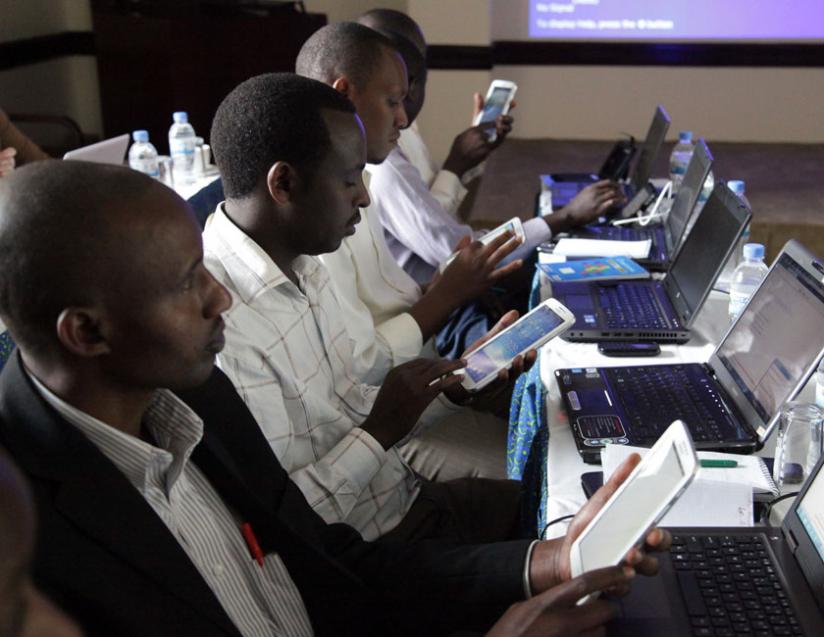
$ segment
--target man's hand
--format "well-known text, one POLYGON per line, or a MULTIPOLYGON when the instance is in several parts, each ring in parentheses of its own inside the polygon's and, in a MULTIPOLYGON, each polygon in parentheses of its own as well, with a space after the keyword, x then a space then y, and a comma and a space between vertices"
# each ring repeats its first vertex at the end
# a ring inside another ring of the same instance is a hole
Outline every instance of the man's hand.
POLYGON ((15 157, 17 153, 16 149, 11 146, 0 151, 0 177, 6 176, 9 173, 14 170, 16 162, 15 157))
MULTIPOLYGON (((496 379, 475 394, 471 394, 461 385, 452 386, 445 393, 450 400, 457 404, 465 404, 471 397, 473 409, 490 412, 505 418, 508 413, 514 384, 522 373, 529 370, 535 362, 537 355, 537 351, 533 349, 515 358, 508 369, 503 369, 499 371, 496 379)), ((483 345, 496 335, 516 322, 519 317, 517 310, 511 310, 504 315, 485 335, 469 346, 462 356, 464 360, 469 354, 483 345)))
MULTIPOLYGON (((569 580, 571 576, 570 553, 571 545, 619 487, 627 478, 640 461, 639 454, 632 454, 613 474, 610 478, 587 502, 574 517, 564 538, 543 542, 535 546, 530 565, 530 580, 533 592, 544 591, 561 582, 569 580)), ((624 558, 625 564, 643 575, 655 575, 658 571, 658 560, 647 552, 668 551, 672 540, 669 533, 656 527, 647 534, 643 550, 632 548, 624 558)))
POLYGON ((564 232, 576 227, 588 224, 596 220, 613 206, 622 205, 627 199, 617 183, 607 180, 601 180, 589 185, 579 192, 573 200, 566 206, 550 215, 543 217, 554 233, 564 232))
POLYGON ((458 307, 478 297, 496 282, 521 267, 522 261, 516 260, 497 269, 499 263, 520 245, 520 240, 514 237, 511 232, 505 232, 487 245, 466 236, 456 246, 457 255, 439 277, 434 278, 427 292, 445 295, 454 302, 454 307, 458 307))
POLYGON ((618 567, 611 567, 588 572, 572 580, 560 584, 529 600, 511 606, 489 632, 486 637, 563 637, 603 635, 603 626, 616 615, 616 607, 607 601, 599 599, 577 606, 578 600, 593 592, 604 591, 622 594, 628 590, 632 573, 618 567))
POLYGON ((465 366, 462 360, 453 361, 443 360, 417 359, 394 368, 388 373, 375 400, 372 410, 360 427, 372 435, 385 449, 389 449, 408 434, 416 424, 422 412, 436 397, 439 393, 461 382, 461 377, 450 373, 465 366))

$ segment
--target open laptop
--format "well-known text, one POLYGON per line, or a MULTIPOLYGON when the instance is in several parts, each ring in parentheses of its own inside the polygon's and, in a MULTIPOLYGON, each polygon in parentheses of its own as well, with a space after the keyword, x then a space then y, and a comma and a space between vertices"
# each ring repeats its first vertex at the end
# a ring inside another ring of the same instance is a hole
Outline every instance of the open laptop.
POLYGON ((575 314, 576 322, 562 338, 571 341, 647 341, 665 343, 683 343, 690 339, 690 328, 751 217, 750 209, 723 184, 717 184, 663 280, 552 283, 552 294, 575 314))
POLYGON ((98 163, 122 165, 129 145, 129 134, 125 134, 112 138, 108 139, 64 153, 63 160, 79 160, 98 163))
POLYGON ((652 271, 665 271, 673 259, 684 239, 684 233, 713 162, 713 158, 702 137, 696 145, 681 186, 664 223, 656 223, 648 227, 638 227, 606 225, 591 225, 575 231, 570 235, 579 238, 594 238, 610 240, 636 241, 650 239, 652 243, 648 257, 637 262, 652 271))
POLYGON ((674 637, 740 635, 801 635, 810 637, 824 634, 824 457, 810 475, 780 527, 728 528, 688 528, 670 529, 674 542, 670 552, 659 554, 660 573, 657 577, 637 577, 629 595, 620 600, 620 616, 607 626, 607 634, 613 637, 648 637, 665 635, 674 637))
POLYGON ((623 367, 558 369, 555 375, 578 449, 585 462, 600 463, 600 449, 606 444, 651 445, 673 420, 680 419, 687 424, 697 449, 750 452, 760 448, 775 426, 782 405, 797 394, 813 373, 824 350, 824 265, 798 242, 789 241, 778 256, 761 284, 706 363, 627 366, 623 367))
MULTIPOLYGON (((652 173, 654 163, 662 146, 671 122, 670 118, 662 106, 658 105, 640 152, 639 156, 631 173, 629 183, 625 187, 625 193, 628 200, 632 200, 635 196, 647 187, 652 173)), ((598 175, 584 174, 557 173, 549 176, 552 181, 551 187, 553 208, 559 208, 568 204, 585 187, 598 180, 598 175)))

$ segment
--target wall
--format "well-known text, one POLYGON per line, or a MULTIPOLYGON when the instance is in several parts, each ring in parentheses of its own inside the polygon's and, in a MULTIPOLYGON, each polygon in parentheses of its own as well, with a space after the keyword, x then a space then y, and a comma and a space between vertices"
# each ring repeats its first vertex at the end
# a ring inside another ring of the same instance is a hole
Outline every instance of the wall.
MULTIPOLYGON (((484 91, 493 76, 514 80, 519 86, 514 136, 580 139, 614 139, 623 131, 644 136, 656 102, 662 103, 674 119, 669 138, 674 138, 680 128, 688 128, 715 141, 757 141, 824 142, 824 69, 765 68, 605 67, 583 66, 545 67, 540 66, 497 67, 490 73, 479 71, 433 71, 430 75, 427 102, 418 122, 436 158, 444 158, 454 136, 466 126, 472 91, 484 91)), ((489 0, 409 0, 409 14, 421 25, 430 44, 488 44, 490 28, 489 0)))
MULTIPOLYGON (((0 71, 0 108, 9 111, 67 115, 73 118, 85 133, 100 134, 102 130, 96 62, 92 56, 70 56, 0 71)), ((68 31, 90 31, 92 27, 90 0, 0 0, 0 42, 7 42, 68 31)))
POLYGON ((355 19, 361 14, 373 8, 389 8, 405 12, 407 11, 407 0, 304 0, 306 10, 315 13, 326 13, 329 23, 340 21, 350 21, 355 19))

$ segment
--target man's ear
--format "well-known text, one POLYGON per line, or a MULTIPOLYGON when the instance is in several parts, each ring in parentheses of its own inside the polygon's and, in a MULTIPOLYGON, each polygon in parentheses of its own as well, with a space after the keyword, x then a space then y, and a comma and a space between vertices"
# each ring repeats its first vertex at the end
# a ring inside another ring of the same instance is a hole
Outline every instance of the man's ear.
POLYGON ((71 307, 63 310, 58 317, 56 327, 58 339, 65 348, 75 355, 89 358, 103 354, 109 353, 111 349, 105 335, 104 323, 100 311, 93 308, 85 308, 71 307))
POLYGON ((340 76, 332 82, 331 87, 340 92, 347 97, 351 97, 352 85, 346 76, 340 76))
POLYGON ((289 203, 299 183, 299 177, 293 166, 287 162, 279 161, 272 165, 267 174, 267 188, 272 199, 281 204, 289 203))

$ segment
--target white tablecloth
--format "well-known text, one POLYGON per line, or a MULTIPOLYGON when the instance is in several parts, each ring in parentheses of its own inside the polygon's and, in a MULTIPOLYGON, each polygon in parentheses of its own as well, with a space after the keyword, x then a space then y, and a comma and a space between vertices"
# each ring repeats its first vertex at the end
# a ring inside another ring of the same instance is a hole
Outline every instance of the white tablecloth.
MULTIPOLYGON (((583 473, 600 470, 598 466, 585 464, 578 453, 566 415, 562 407, 560 394, 554 375, 555 369, 573 367, 595 367, 706 362, 729 326, 728 313, 728 295, 713 290, 696 319, 690 341, 683 345, 661 345, 661 354, 655 357, 623 358, 605 357, 598 352, 595 343, 569 343, 557 337, 544 346, 541 357, 541 377, 547 392, 547 414, 549 421, 549 437, 547 467, 547 502, 546 521, 550 522, 560 517, 577 512, 586 500, 580 478, 583 473)), ((773 456, 775 443, 774 431, 759 455, 773 456)), ((554 524, 547 532, 548 538, 565 534, 566 524, 554 524)))

